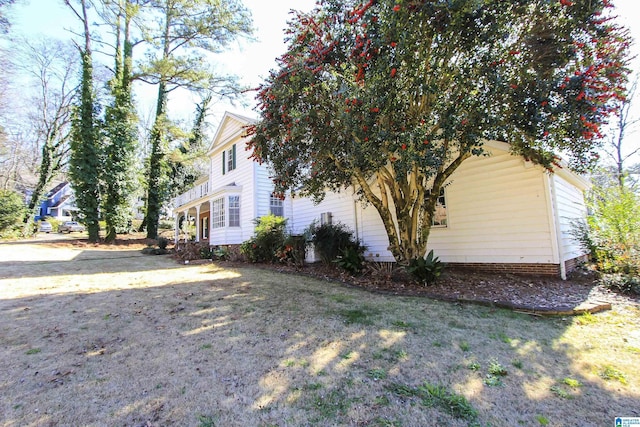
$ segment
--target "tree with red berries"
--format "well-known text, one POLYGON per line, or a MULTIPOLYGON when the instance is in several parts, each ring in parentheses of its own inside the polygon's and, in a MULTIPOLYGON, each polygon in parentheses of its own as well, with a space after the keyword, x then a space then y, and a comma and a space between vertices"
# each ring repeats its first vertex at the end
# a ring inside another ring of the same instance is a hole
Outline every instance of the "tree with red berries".
POLYGON ((572 168, 582 172, 590 166, 602 141, 600 130, 624 96, 629 39, 626 32, 612 21, 610 1, 527 0, 511 1, 371 0, 367 1, 321 0, 312 13, 296 13, 288 29, 289 47, 258 92, 261 120, 249 130, 254 159, 272 165, 277 192, 295 191, 320 201, 327 190, 355 187, 363 200, 377 209, 388 234, 390 250, 400 264, 424 256, 438 195, 452 173, 469 157, 483 155, 483 141, 497 140, 509 143, 513 153, 522 156, 552 171, 560 153, 567 157, 572 168))

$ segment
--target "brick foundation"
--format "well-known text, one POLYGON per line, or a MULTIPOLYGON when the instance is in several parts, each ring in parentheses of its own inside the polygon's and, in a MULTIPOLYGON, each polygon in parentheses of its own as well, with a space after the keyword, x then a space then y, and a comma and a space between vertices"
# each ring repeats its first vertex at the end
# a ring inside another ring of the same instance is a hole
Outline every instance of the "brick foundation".
POLYGON ((584 264, 589 261, 588 260, 588 256, 587 255, 583 255, 578 257, 565 261, 565 268, 567 273, 572 271, 574 270, 583 264, 584 264))
POLYGON ((555 276, 556 277, 560 276, 560 265, 556 264, 543 264, 521 263, 446 263, 447 267, 458 269, 489 273, 507 273, 519 275, 555 276))

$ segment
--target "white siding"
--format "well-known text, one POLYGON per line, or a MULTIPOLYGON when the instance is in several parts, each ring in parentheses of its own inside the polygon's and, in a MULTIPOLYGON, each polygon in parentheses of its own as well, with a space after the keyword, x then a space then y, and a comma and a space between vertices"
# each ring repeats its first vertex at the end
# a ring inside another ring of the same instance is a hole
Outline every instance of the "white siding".
POLYGON ((355 236, 360 237, 355 217, 356 204, 350 191, 346 190, 339 193, 328 192, 324 200, 318 205, 314 204, 312 200, 307 198, 294 198, 292 205, 293 215, 291 219, 293 233, 300 234, 314 221, 320 224, 320 218, 322 213, 330 212, 332 216, 332 220, 333 224, 341 223, 347 226, 353 231, 355 236))
POLYGON ((464 162, 452 176, 446 189, 448 228, 432 228, 428 246, 445 262, 482 263, 558 263, 553 248, 548 199, 544 184, 543 169, 525 164, 522 159, 502 150, 489 148, 492 152, 490 157, 473 157, 464 162))
MULTIPOLYGON (((253 222, 255 209, 254 192, 254 170, 255 164, 249 157, 246 147, 247 141, 242 135, 244 131, 243 127, 246 123, 241 122, 230 117, 225 117, 216 135, 217 139, 213 143, 210 152, 211 161, 210 188, 211 198, 215 199, 223 195, 240 194, 240 221, 241 227, 235 227, 212 230, 212 237, 211 244, 238 244, 250 238, 253 234, 254 226, 253 222), (225 169, 224 175, 222 163, 223 152, 229 149, 234 144, 236 144, 236 168, 230 171, 225 169), (231 185, 241 187, 241 193, 233 192, 227 188, 231 185)), ((226 210, 228 202, 225 202, 226 210)))
MULTIPOLYGON (((559 263, 553 249, 552 232, 550 225, 549 203, 544 184, 543 169, 525 164, 522 159, 495 148, 490 148, 492 156, 470 158, 453 174, 445 190, 448 220, 448 227, 432 227, 428 245, 444 262, 481 263, 559 263)), ((352 194, 348 191, 337 195, 330 193, 321 205, 315 207, 310 201, 296 200, 294 204, 296 228, 305 227, 314 218, 319 219, 320 213, 328 211, 334 212, 334 221, 340 221, 355 229, 356 219, 359 237, 367 247, 367 258, 380 261, 393 261, 393 257, 387 249, 389 242, 381 220, 375 208, 369 205, 364 208, 358 203, 355 216, 352 194)))
POLYGON ((559 241, 563 262, 575 258, 586 253, 574 239, 571 233, 572 227, 572 223, 577 220, 586 218, 587 212, 583 193, 584 192, 556 174, 553 176, 559 229, 559 241))

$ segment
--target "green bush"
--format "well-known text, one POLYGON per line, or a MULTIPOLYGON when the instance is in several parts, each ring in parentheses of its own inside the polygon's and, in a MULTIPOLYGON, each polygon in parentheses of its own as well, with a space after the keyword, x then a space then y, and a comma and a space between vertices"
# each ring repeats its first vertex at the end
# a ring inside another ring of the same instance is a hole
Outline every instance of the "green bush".
POLYGON ((254 221, 256 225, 254 237, 247 241, 243 242, 240 249, 242 254, 251 262, 275 262, 281 260, 277 253, 285 247, 286 234, 285 231, 287 219, 273 215, 268 215, 257 219, 254 221))
POLYGON ((17 192, 6 190, 0 190, 0 236, 5 236, 12 235, 20 230, 22 225, 22 220, 26 212, 26 208, 23 197, 17 192))
POLYGON ((353 244, 342 249, 340 254, 333 262, 335 263, 343 269, 353 274, 359 274, 363 269, 365 261, 364 255, 365 247, 354 241, 353 244))
POLYGON ((416 258, 411 260, 406 268, 407 272, 426 285, 433 284, 441 274, 444 268, 444 264, 438 259, 440 258, 434 256, 433 249, 427 254, 426 258, 416 258))
POLYGON ((640 209, 640 196, 629 189, 619 187, 595 188, 588 199, 590 213, 586 223, 574 223, 572 235, 589 252, 601 273, 618 273, 624 275, 637 276, 640 271, 640 217, 638 213, 640 209))
POLYGON ((207 244, 201 246, 199 250, 199 254, 201 259, 213 259, 214 255, 214 251, 212 247, 207 244))
POLYGON ((50 223, 54 232, 56 232, 58 231, 58 227, 62 224, 62 221, 52 217, 44 217, 42 220, 50 223))
POLYGON ((636 275, 617 273, 605 273, 601 275, 600 283, 606 287, 615 291, 624 293, 640 295, 640 276, 636 275))
POLYGON ((214 246, 213 251, 214 259, 223 261, 228 260, 230 256, 230 252, 229 247, 225 246, 214 246))
POLYGON ((364 250, 359 243, 354 239, 352 231, 348 227, 341 223, 335 224, 327 224, 319 225, 312 223, 308 228, 305 233, 309 236, 309 240, 313 243, 315 249, 323 263, 330 263, 344 255, 343 251, 347 248, 351 248, 355 250, 364 250))

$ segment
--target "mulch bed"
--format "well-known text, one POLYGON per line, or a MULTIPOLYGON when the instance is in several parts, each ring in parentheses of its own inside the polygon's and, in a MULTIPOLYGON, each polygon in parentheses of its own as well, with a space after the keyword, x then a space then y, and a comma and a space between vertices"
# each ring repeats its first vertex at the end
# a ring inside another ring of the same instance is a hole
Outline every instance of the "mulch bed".
MULTIPOLYGON (((426 286, 417 282, 410 276, 401 270, 386 271, 381 268, 372 269, 359 276, 352 276, 332 265, 314 264, 297 267, 286 265, 276 265, 254 264, 255 267, 275 270, 283 273, 303 275, 333 281, 379 293, 406 296, 419 296, 460 303, 472 303, 495 307, 505 308, 536 315, 573 315, 588 312, 593 313, 610 309, 613 304, 631 304, 640 305, 640 297, 615 293, 598 284, 597 277, 593 272, 581 271, 574 273, 566 281, 559 278, 480 273, 466 270, 447 269, 435 284, 426 286)), ((221 263, 242 268, 243 263, 221 263)))
MULTIPOLYGON (((248 264, 240 262, 220 262, 221 265, 238 268, 249 265, 253 267, 269 269, 289 274, 297 274, 341 283, 379 293, 406 296, 419 296, 461 303, 472 303, 505 308, 537 315, 570 315, 588 312, 593 313, 611 308, 613 304, 627 304, 640 305, 640 296, 615 293, 598 284, 597 277, 593 272, 584 270, 574 272, 566 281, 559 278, 482 273, 465 270, 447 269, 435 284, 427 286, 418 283, 400 269, 390 270, 376 264, 371 264, 370 268, 361 275, 353 276, 333 265, 318 264, 307 264, 301 267, 283 264, 248 264)), ((119 238, 112 245, 98 244, 89 244, 84 240, 50 242, 57 246, 98 246, 102 248, 118 249, 124 247, 139 249, 155 244, 154 240, 142 238, 138 235, 119 238)), ((207 260, 191 260, 191 264, 212 262, 207 260)))

